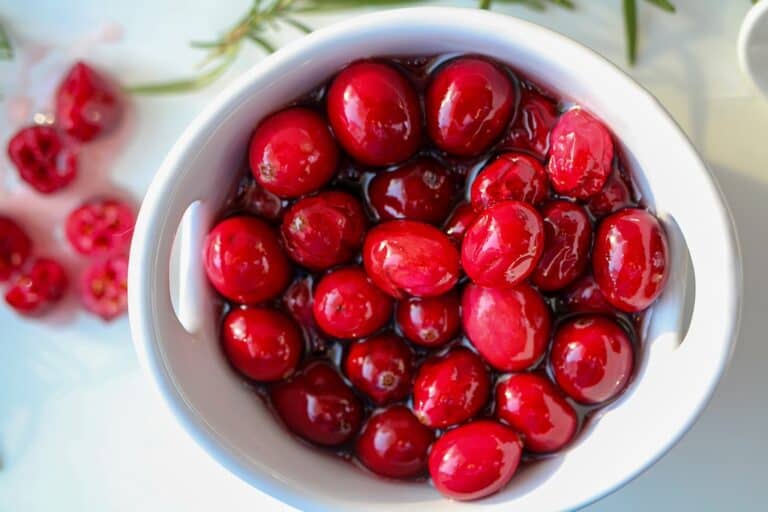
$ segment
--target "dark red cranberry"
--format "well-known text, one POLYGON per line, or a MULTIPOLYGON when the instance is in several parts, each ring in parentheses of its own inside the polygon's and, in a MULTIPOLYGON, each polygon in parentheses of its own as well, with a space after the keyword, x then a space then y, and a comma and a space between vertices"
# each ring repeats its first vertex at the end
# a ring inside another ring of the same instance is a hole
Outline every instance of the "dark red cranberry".
POLYGON ((484 286, 505 287, 512 287, 521 282, 533 271, 542 253, 544 245, 544 226, 540 215, 535 209, 526 203, 515 201, 507 201, 498 204, 480 214, 466 232, 462 245, 462 265, 468 276, 476 283, 484 286))
POLYGON ((649 212, 639 209, 625 209, 607 217, 602 221, 597 230, 593 252, 593 271, 595 280, 607 301, 624 312, 639 312, 649 307, 662 292, 668 278, 669 256, 668 245, 665 233, 659 221, 649 212))
POLYGON ((356 435, 361 425, 363 412, 361 403, 334 368, 325 362, 315 361, 288 379, 275 384, 270 390, 270 396, 273 407, 288 429, 305 439, 321 445, 334 446, 346 443, 356 435))
POLYGON ((539 159, 545 159, 549 149, 549 134, 557 121, 558 113, 556 103, 536 92, 528 90, 522 92, 517 116, 506 139, 503 144, 504 148, 523 150, 533 153, 539 159))
POLYGON ((321 339, 313 314, 312 276, 304 276, 297 279, 287 288, 282 297, 283 306, 304 331, 309 341, 310 347, 312 351, 322 351, 325 346, 324 340, 321 339))
POLYGON ((585 199, 599 192, 603 187, 610 172, 614 152, 611 135, 602 123, 579 107, 566 112, 561 116, 550 135, 550 156, 547 169, 552 187, 560 194, 581 199, 585 199))
POLYGON ((306 108, 294 107, 279 112, 262 121, 256 129, 250 141, 249 156, 250 167, 254 177, 265 189, 281 197, 294 198, 318 190, 332 178, 338 162, 338 148, 322 116, 306 108))
POLYGON ((615 398, 626 386, 632 373, 634 356, 632 344, 627 334, 618 323, 606 317, 595 315, 588 315, 566 321, 560 325, 554 335, 550 358, 551 369, 557 383, 561 389, 576 401, 587 404, 596 404, 615 398))
POLYGON ((591 273, 588 273, 576 281, 563 292, 561 296, 561 303, 566 310, 570 312, 589 313, 608 313, 612 314, 618 311, 607 301, 597 285, 591 273))
POLYGON ((422 297, 437 296, 448 292, 457 283, 459 272, 459 258, 458 251, 445 234, 433 226, 419 222, 406 220, 396 220, 380 224, 369 231, 365 239, 363 249, 363 259, 366 270, 376 285, 387 293, 396 298, 403 298, 406 294, 422 297))
POLYGON ((32 249, 32 243, 29 237, 23 229, 11 218, 0 215, 0 282, 6 281, 16 272, 20 270, 29 257, 32 249))
POLYGON ((478 499, 496 493, 508 483, 516 472, 521 457, 522 443, 518 435, 510 428, 492 420, 478 420, 447 432, 434 443, 430 452, 428 463, 431 480, 439 492, 452 499, 465 501, 478 499))
POLYGON ((113 130, 119 122, 122 112, 122 104, 119 94, 119 89, 108 79, 80 60, 68 72, 57 89, 55 99, 55 123, 71 136, 83 142, 89 141, 113 130))
POLYGON ((43 314, 63 298, 67 290, 69 281, 65 270, 58 262, 45 258, 41 258, 34 261, 26 271, 15 277, 5 295, 6 302, 20 314, 31 316, 43 314))
POLYGON ((545 352, 549 338, 551 321, 549 308, 538 292, 525 283, 509 289, 490 288, 469 284, 464 289, 462 300, 462 323, 466 335, 485 360, 495 368, 502 371, 519 371, 530 367, 542 358, 545 352))
POLYGON ((544 249, 536 267, 531 276, 531 281, 540 289, 544 291, 555 291, 563 288, 572 282, 583 273, 589 262, 589 254, 592 238, 592 226, 588 215, 584 208, 578 204, 563 200, 555 200, 544 205, 540 210, 544 223, 544 249))
POLYGON ((475 416, 487 402, 491 384, 489 374, 480 357, 465 347, 457 347, 440 356, 434 356, 426 360, 419 369, 414 381, 413 392, 413 410, 421 422, 431 428, 443 428, 463 422, 475 416))
POLYGON ((21 178, 40 193, 47 194, 55 192, 71 183, 76 178, 78 165, 77 149, 66 140, 62 136, 55 128, 48 126, 29 126, 18 131, 9 142, 8 149, 9 158, 16 167, 21 178))
POLYGON ((349 193, 338 191, 326 191, 314 196, 301 199, 290 208, 283 218, 281 229, 282 235, 288 254, 294 261, 312 270, 323 270, 350 260, 361 247, 367 222, 361 202, 349 193))
POLYGON ((525 448, 531 452, 544 453, 560 450, 572 440, 578 428, 578 418, 574 409, 565 399, 561 392, 543 375, 536 373, 513 374, 496 386, 496 416, 522 434, 525 448))
POLYGON ((239 204, 245 211, 256 216, 272 221, 277 221, 281 219, 284 212, 283 200, 275 194, 267 190, 257 182, 249 178, 249 182, 240 199, 239 204))
POLYGON ((66 219, 65 228, 66 237, 76 251, 87 256, 93 256, 125 250, 129 246, 134 227, 135 219, 133 210, 127 203, 114 199, 95 199, 86 202, 70 213, 66 219))
POLYGON ((396 335, 387 333, 374 336, 365 340, 356 341, 351 345, 344 361, 344 371, 348 378, 355 387, 372 399, 375 404, 382 405, 404 399, 410 392, 413 369, 413 352, 404 340, 396 335))
POLYGON ((245 304, 255 304, 275 297, 287 287, 291 277, 291 269, 287 258, 273 229, 262 220, 247 216, 235 216, 222 221, 213 228, 206 238, 203 251, 203 263, 209 280, 219 293, 228 299, 245 304))
POLYGON ((445 295, 425 298, 411 297, 397 302, 396 317, 398 325, 403 334, 412 342, 423 347, 432 348, 438 347, 448 342, 458 334, 460 326, 460 302, 458 294, 453 291, 445 295))
POLYGON ((229 361, 240 373, 253 380, 264 382, 280 380, 293 373, 299 362, 303 348, 302 334, 294 322, 286 315, 278 311, 266 308, 232 309, 223 320, 222 341, 224 351, 229 361))
POLYGON ((430 137, 440 149, 452 154, 463 156, 472 156, 477 155, 488 149, 501 135, 513 113, 516 99, 515 88, 507 74, 493 63, 479 58, 463 57, 451 61, 436 71, 428 87, 425 100, 427 129, 430 137))
POLYGON ((586 207, 594 217, 600 218, 625 208, 635 205, 630 188, 621 175, 618 170, 614 170, 608 177, 603 187, 600 191, 589 198, 586 207))
POLYGON ((323 331, 333 337, 347 339, 369 336, 389 322, 392 312, 392 300, 374 285, 363 270, 358 267, 348 267, 333 271, 322 278, 315 288, 313 312, 316 323, 323 331))
POLYGON ((396 69, 386 64, 374 62, 360 62, 351 65, 338 74, 330 86, 327 97, 327 110, 329 121, 341 145, 353 158, 365 164, 376 166, 384 166, 402 162, 415 153, 421 141, 421 114, 418 96, 412 84, 396 69))
POLYGON ((371 206, 380 220, 401 219, 409 219, 436 224, 442 222, 451 211, 458 186, 457 176, 433 159, 422 158, 406 164, 396 170, 388 172, 379 172, 371 181, 368 188, 368 195, 371 206))
POLYGON ((364 426, 356 444, 356 456, 368 469, 382 476, 393 478, 411 478, 424 473, 427 467, 428 449, 434 439, 434 432, 420 423, 407 407, 400 405, 395 405, 386 409, 375 412, 364 426))
POLYGON ((546 172, 540 163, 532 157, 521 153, 504 153, 482 169, 472 184, 470 192, 472 205, 477 213, 497 204, 509 200, 515 200, 537 205, 546 199, 549 194, 548 178, 546 172))
POLYGON ((475 219, 477 215, 470 203, 461 202, 454 210, 444 226, 444 231, 451 240, 458 244, 461 244, 466 231, 475 219))
POLYGON ((122 255, 114 255, 102 260, 98 260, 90 264, 81 276, 80 289, 81 301, 86 310, 99 316, 105 321, 109 321, 123 314, 127 309, 127 280, 128 258, 122 255))

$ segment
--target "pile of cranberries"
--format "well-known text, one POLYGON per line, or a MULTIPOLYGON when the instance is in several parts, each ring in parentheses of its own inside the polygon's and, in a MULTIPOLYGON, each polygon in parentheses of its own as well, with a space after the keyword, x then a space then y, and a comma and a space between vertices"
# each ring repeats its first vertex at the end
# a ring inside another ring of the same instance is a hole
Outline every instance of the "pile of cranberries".
POLYGON ((661 293, 667 277, 668 249, 663 227, 649 211, 639 208, 609 130, 586 110, 565 106, 519 74, 488 58, 468 56, 449 59, 371 60, 350 64, 324 86, 259 122, 249 143, 249 169, 221 218, 206 237, 203 258, 208 279, 224 300, 220 342, 227 360, 265 398, 287 429, 302 439, 354 459, 374 473, 390 478, 411 479, 429 475, 434 486, 450 499, 471 500, 494 493, 510 482, 521 460, 561 450, 573 440, 588 413, 618 396, 631 379, 638 347, 634 324, 661 293))

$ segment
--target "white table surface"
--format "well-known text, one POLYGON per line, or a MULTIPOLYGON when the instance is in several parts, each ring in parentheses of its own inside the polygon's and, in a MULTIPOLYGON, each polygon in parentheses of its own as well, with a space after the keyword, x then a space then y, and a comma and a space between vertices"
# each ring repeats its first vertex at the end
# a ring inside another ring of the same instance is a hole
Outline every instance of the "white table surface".
MULTIPOLYGON (((0 306, 0 511, 125 511, 290 510, 286 506, 235 479, 211 460, 174 424, 137 366, 126 318, 107 325, 82 313, 47 323, 23 320, 0 306)), ((768 344, 760 323, 767 310, 768 273, 765 269, 768 228, 765 204, 768 198, 768 102, 759 98, 738 69, 735 46, 739 23, 749 7, 749 0, 675 0, 679 13, 669 16, 641 2, 640 59, 630 73, 657 96, 686 131, 718 177, 738 223, 744 256, 744 308, 740 339, 729 370, 705 413, 686 437, 654 467, 622 489, 592 505, 588 510, 763 510, 768 497, 766 481, 768 453, 768 409, 766 371, 768 344)), ((178 0, 47 0, 0 0, 0 17, 27 49, 32 42, 52 46, 47 70, 33 72, 33 87, 45 91, 46 73, 60 72, 61 60, 71 55, 87 56, 126 83, 155 78, 172 78, 190 71, 201 54, 186 47, 187 40, 210 38, 244 12, 248 0, 219 0, 207 3, 178 0), (99 33, 108 22, 117 22, 123 33, 120 40, 109 44, 83 45, 83 35, 99 33)), ((60 215, 82 195, 108 189, 108 181, 140 198, 165 154, 181 130, 224 84, 258 59, 260 51, 249 48, 220 83, 196 94, 136 99, 122 147, 109 156, 94 154, 87 165, 88 177, 51 204, 29 200, 0 156, 0 211, 11 211, 33 222, 60 224, 60 215)), ((624 67, 620 1, 576 0, 580 10, 573 12, 552 8, 541 14, 515 4, 501 10, 537 22, 581 41, 624 67)), ((0 143, 4 146, 10 133, 8 97, 24 89, 17 61, 0 64, 0 88, 7 101, 0 100, 0 143)), ((318 27, 339 17, 305 18, 318 27)))

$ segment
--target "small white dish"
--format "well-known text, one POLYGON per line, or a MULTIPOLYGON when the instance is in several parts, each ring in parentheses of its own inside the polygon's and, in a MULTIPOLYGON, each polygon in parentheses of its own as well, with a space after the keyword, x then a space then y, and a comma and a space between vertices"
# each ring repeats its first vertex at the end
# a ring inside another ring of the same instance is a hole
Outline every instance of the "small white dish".
POLYGON ((764 97, 768 98, 768 1, 760 1, 749 10, 742 23, 738 39, 738 55, 741 68, 752 81, 764 97))

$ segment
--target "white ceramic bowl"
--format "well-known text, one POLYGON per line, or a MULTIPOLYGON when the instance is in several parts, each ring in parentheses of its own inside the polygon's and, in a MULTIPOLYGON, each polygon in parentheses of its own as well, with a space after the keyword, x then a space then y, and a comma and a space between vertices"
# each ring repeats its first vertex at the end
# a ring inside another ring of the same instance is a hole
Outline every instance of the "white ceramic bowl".
POLYGON ((544 28, 510 17, 474 10, 426 7, 365 15, 310 34, 260 62, 218 97, 181 136, 154 179, 140 211, 131 252, 129 298, 131 325, 136 348, 151 380, 183 428, 216 460, 248 483, 303 510, 397 511, 466 510, 476 507, 488 511, 569 509, 588 503, 616 489, 651 465, 687 431, 707 402, 729 359, 739 319, 740 262, 734 228, 719 188, 683 133, 655 99, 618 69, 588 49, 544 28), (280 427, 267 410, 230 369, 219 352, 211 290, 205 285, 200 258, 200 244, 243 161, 250 133, 261 118, 320 83, 350 61, 366 57, 443 54, 452 52, 481 53, 508 63, 584 105, 605 121, 622 145, 647 202, 656 210, 669 232, 673 262, 670 283, 648 319, 640 370, 630 389, 583 432, 567 452, 525 468, 503 492, 471 505, 446 501, 429 485, 382 480, 345 462, 297 442, 280 427), (169 267, 175 234, 187 209, 180 245, 180 321, 172 308, 169 267))

